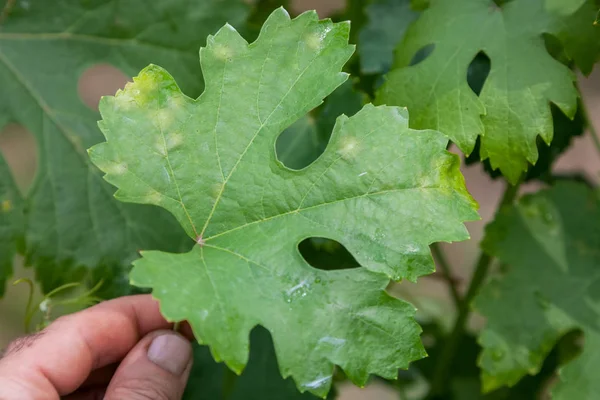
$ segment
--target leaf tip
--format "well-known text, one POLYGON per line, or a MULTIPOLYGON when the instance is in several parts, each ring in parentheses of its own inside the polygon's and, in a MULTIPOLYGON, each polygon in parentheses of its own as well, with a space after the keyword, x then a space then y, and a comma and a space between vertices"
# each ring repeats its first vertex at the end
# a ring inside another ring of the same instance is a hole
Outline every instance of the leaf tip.
POLYGON ((275 9, 271 15, 278 14, 279 14, 285 17, 289 20, 291 19, 290 15, 283 5, 275 9))

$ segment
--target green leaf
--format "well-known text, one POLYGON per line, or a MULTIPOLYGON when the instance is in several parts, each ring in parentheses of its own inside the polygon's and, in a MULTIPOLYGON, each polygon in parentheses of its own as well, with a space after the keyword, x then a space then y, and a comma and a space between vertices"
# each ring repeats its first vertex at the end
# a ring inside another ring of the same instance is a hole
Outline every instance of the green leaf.
MULTIPOLYGON (((584 134, 586 120, 579 109, 574 118, 570 119, 555 107, 552 107, 553 127, 554 131, 553 136, 553 141, 549 146, 538 138, 537 143, 539 158, 537 162, 534 166, 529 168, 523 180, 525 182, 533 180, 538 180, 546 182, 552 182, 556 179, 552 174, 552 169, 554 164, 563 153, 569 149, 572 144, 573 140, 584 134)), ((479 162, 479 150, 480 142, 478 141, 473 151, 469 157, 465 157, 466 166, 472 164, 479 162)), ((488 159, 482 163, 485 172, 494 180, 501 175, 497 170, 493 170, 488 159)))
POLYGON ((410 0, 378 0, 367 7, 366 12, 368 17, 368 21, 359 34, 358 49, 360 57, 361 71, 366 74, 377 74, 387 72, 392 65, 393 57, 393 50, 402 39, 410 23, 417 19, 418 13, 412 10, 410 0))
MULTIPOLYGON (((450 368, 454 371, 450 384, 450 393, 440 396, 439 399, 470 400, 525 400, 540 399, 547 392, 549 380, 554 378, 560 359, 560 353, 575 339, 567 336, 557 344, 545 361, 539 372, 534 376, 526 376, 511 388, 503 387, 487 393, 482 393, 481 371, 477 366, 477 359, 481 349, 474 336, 467 334, 462 337, 458 345, 457 354, 461 355, 455 358, 450 368)), ((445 332, 438 328, 432 332, 425 325, 424 333, 436 339, 431 347, 426 348, 428 357, 410 365, 422 373, 428 381, 432 380, 436 371, 436 366, 446 344, 447 337, 445 332)))
POLYGON ((316 398, 308 393, 300 394, 291 379, 283 380, 278 370, 277 362, 272 342, 267 331, 263 329, 257 328, 252 331, 250 340, 251 344, 248 366, 240 377, 232 376, 223 364, 218 364, 213 360, 209 350, 206 346, 194 345, 194 363, 183 400, 217 400, 221 399, 234 400, 307 400, 316 398))
MULTIPOLYGON (((158 2, 102 0, 81 1, 77 0, 36 1, 0 2, 8 7, 0 27, 0 84, 3 94, 0 98, 0 118, 20 123, 35 135, 38 147, 39 169, 35 183, 25 200, 27 228, 25 234, 27 263, 35 266, 37 276, 46 292, 59 285, 81 279, 92 269, 111 269, 122 277, 139 249, 148 247, 177 251, 185 239, 171 215, 154 207, 125 205, 113 200, 114 189, 101 179, 101 174, 90 162, 85 149, 100 141, 102 136, 97 127, 98 113, 87 108, 78 96, 78 79, 87 68, 100 63, 108 63, 131 75, 152 61, 168 66, 184 88, 192 94, 199 94, 203 86, 197 59, 197 50, 206 35, 226 21, 244 21, 246 7, 242 1, 228 0, 226 8, 221 0, 211 0, 158 2)), ((10 185, 10 174, 2 174, 0 186, 10 185)))
POLYGON ((600 59, 600 26, 594 23, 597 17, 598 7, 595 0, 586 0, 578 9, 574 8, 575 12, 569 14, 561 13, 551 15, 551 23, 552 29, 549 33, 554 34, 559 40, 563 46, 566 57, 572 59, 579 69, 586 75, 590 74, 595 64, 600 59))
MULTIPOLYGON (((484 250, 509 266, 502 277, 494 280, 483 288, 474 305, 487 318, 488 323, 479 340, 484 349, 480 357, 485 389, 489 390, 502 385, 513 385, 527 373, 533 374, 537 372, 549 351, 562 336, 572 329, 582 329, 587 336, 582 358, 568 364, 564 371, 567 380, 560 386, 559 393, 598 393, 597 367, 582 361, 597 359, 598 348, 595 339, 600 328, 600 304, 598 285, 600 281, 600 225, 599 196, 584 185, 563 181, 554 187, 523 198, 516 205, 503 208, 494 222, 486 228, 486 235, 482 245, 484 250), (582 384, 594 381, 595 389, 582 384), (578 386, 572 390, 565 386, 578 386)), ((593 395, 554 397, 562 399, 593 399, 593 395)))
POLYGON ((552 399, 557 400, 588 399, 595 399, 600 398, 600 383, 598 380, 597 372, 600 365, 600 336, 597 331, 586 331, 584 352, 575 360, 559 370, 559 374, 560 380, 552 391, 552 399))
MULTIPOLYGON (((576 112, 578 94, 573 83, 575 76, 568 68, 552 58, 545 48, 542 33, 552 33, 563 41, 566 51, 587 68, 591 57, 597 57, 592 48, 587 50, 594 55, 584 57, 582 43, 594 42, 595 36, 586 35, 584 40, 576 33, 581 29, 574 20, 559 18, 545 10, 544 0, 514 0, 499 8, 491 0, 462 0, 452 1, 436 0, 409 29, 405 39, 397 50, 394 68, 376 98, 379 104, 408 106, 412 114, 411 127, 436 129, 446 133, 467 156, 473 150, 477 137, 481 137, 481 159, 489 159, 493 169, 499 168, 511 183, 515 183, 530 164, 535 164, 538 158, 536 139, 538 135, 548 144, 552 141, 552 122, 549 103, 553 103, 570 117, 576 112), (491 70, 478 97, 467 84, 467 68, 479 52, 484 52, 491 60, 491 70), (429 45, 435 45, 432 54, 417 65, 411 65, 414 55, 429 45)), ((591 29, 594 16, 588 10, 587 17, 591 29)), ((583 16, 572 17, 580 23, 583 16)))
POLYGON ((559 14, 565 15, 569 15, 573 13, 579 9, 587 0, 545 0, 546 6, 551 12, 555 12, 559 14))
POLYGON ((428 244, 433 242, 463 240, 469 237, 462 221, 477 219, 474 200, 466 192, 457 157, 445 151, 447 140, 439 132, 409 130, 406 109, 366 106, 352 118, 339 117, 326 150, 312 165, 297 172, 284 167, 275 157, 275 141, 281 132, 312 109, 348 77, 339 71, 354 51, 348 44, 349 24, 320 21, 314 12, 308 12, 291 21, 283 8, 270 15, 257 40, 249 45, 229 24, 222 28, 199 53, 207 87, 196 101, 183 95, 170 75, 160 67, 150 65, 122 91, 101 101, 102 129, 108 141, 90 149, 91 160, 106 173, 105 178, 119 188, 115 196, 124 201, 160 205, 173 213, 196 245, 186 255, 148 251, 136 262, 130 278, 135 285, 152 288, 168 320, 189 320, 198 341, 209 345, 214 356, 239 373, 248 361, 248 334, 255 325, 265 326, 272 334, 283 377, 292 376, 300 388, 323 397, 329 390, 334 363, 340 366, 355 384, 364 385, 370 372, 387 378, 425 354, 419 340, 420 328, 413 319, 414 306, 386 295, 385 289, 390 278, 413 280, 434 270, 428 244), (322 237, 340 241, 365 268, 326 272, 310 267, 298 253, 298 243, 308 237, 322 237))
POLYGON ((22 241, 24 225, 23 214, 23 201, 17 185, 12 179, 10 170, 2 157, 0 157, 0 198, 0 298, 4 293, 6 280, 12 275, 12 269, 13 261, 22 241))

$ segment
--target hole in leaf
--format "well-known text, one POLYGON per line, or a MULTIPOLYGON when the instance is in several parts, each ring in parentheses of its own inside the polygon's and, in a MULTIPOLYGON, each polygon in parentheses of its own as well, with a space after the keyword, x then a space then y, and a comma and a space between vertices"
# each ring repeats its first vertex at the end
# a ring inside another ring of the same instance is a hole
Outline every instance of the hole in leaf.
POLYGON ((435 48, 435 44, 429 44, 425 46, 424 46, 418 50, 416 52, 411 60, 409 65, 412 66, 416 65, 422 62, 428 57, 431 55, 435 48))
POLYGON ((294 170, 299 170, 308 166, 320 156, 326 148, 329 138, 324 136, 319 130, 313 117, 309 113, 289 127, 278 136, 276 143, 276 152, 278 160, 284 164, 287 168, 294 170))
POLYGON ((348 80, 331 93, 325 100, 322 105, 312 110, 279 135, 275 144, 276 155, 279 161, 292 170, 297 170, 307 167, 321 155, 327 146, 338 117, 343 114, 350 118, 362 109, 365 99, 364 95, 355 89, 354 82, 348 80))
POLYGON ((345 247, 337 241, 320 237, 311 237, 303 240, 298 246, 300 253, 307 262, 315 268, 323 270, 333 270, 357 268, 361 266, 345 247))
POLYGON ((127 82, 131 80, 128 76, 114 66, 107 64, 99 64, 88 68, 81 75, 78 82, 78 93, 83 103, 93 110, 97 110, 100 98, 105 95, 114 95, 117 90, 123 88, 127 82))
POLYGON ((491 69, 491 61, 489 57, 483 52, 479 52, 474 58, 470 64, 467 70, 467 81, 470 88, 479 96, 491 69))
POLYGON ((16 124, 8 124, 0 132, 0 150, 8 166, 12 172, 15 182, 23 194, 27 193, 34 180, 38 163, 37 145, 34 136, 23 126, 16 124))

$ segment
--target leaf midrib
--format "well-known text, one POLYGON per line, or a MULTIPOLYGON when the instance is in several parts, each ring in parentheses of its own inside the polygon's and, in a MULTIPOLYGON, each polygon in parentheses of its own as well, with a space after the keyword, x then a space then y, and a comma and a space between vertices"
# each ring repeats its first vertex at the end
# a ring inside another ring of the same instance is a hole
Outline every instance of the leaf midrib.
POLYGON ((329 205, 355 199, 366 197, 398 192, 412 190, 444 190, 446 187, 438 186, 419 186, 417 187, 411 187, 399 188, 377 191, 379 192, 368 192, 358 195, 319 204, 303 208, 300 208, 292 210, 279 214, 247 223, 203 239, 205 243, 208 243, 209 241, 249 226, 286 216, 294 214, 298 214, 304 211, 310 210, 329 205))

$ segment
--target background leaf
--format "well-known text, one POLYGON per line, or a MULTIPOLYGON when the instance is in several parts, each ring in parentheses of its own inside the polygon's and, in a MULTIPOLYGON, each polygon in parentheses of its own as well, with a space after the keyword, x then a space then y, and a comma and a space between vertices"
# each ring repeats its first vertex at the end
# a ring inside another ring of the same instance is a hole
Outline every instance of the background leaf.
POLYGON ((508 266, 502 277, 491 282, 483 289, 474 305, 489 321, 479 340, 484 349, 479 360, 483 371, 484 388, 488 390, 503 385, 513 385, 526 374, 537 372, 549 351, 562 336, 574 329, 582 329, 586 335, 584 350, 585 358, 571 363, 563 371, 567 379, 558 393, 578 393, 582 396, 554 398, 593 398, 598 389, 595 377, 597 368, 583 361, 595 359, 598 352, 596 336, 600 327, 600 308, 598 285, 600 281, 600 224, 598 195, 582 184, 561 181, 553 188, 522 198, 516 205, 505 208, 488 228, 482 245, 484 250, 508 266), (569 384, 577 386, 573 389, 565 388, 569 384))
POLYGON ((549 10, 560 14, 567 15, 571 14, 581 7, 582 5, 586 3, 586 0, 546 0, 546 5, 549 10))
POLYGON ((299 400, 318 399, 314 396, 307 393, 302 394, 296 389, 295 385, 291 379, 282 380, 278 367, 273 345, 268 332, 263 328, 257 327, 252 331, 250 339, 250 354, 248 364, 241 377, 231 376, 232 372, 227 369, 223 364, 218 364, 213 359, 207 346, 194 345, 194 363, 187 388, 184 396, 184 400, 274 400, 282 399, 291 400, 299 400))
MULTIPOLYGON (((554 164, 558 159, 572 144, 574 139, 583 135, 586 123, 580 109, 572 120, 565 116, 561 111, 552 106, 553 126, 554 131, 552 143, 549 146, 540 139, 537 140, 537 147, 539 154, 539 158, 536 164, 528 169, 523 181, 538 180, 549 183, 553 182, 556 178, 553 174, 552 168, 554 164)), ((478 140, 472 153, 467 157, 465 157, 465 164, 470 165, 479 162, 479 155, 480 141, 478 140)), ((489 159, 482 162, 485 171, 493 180, 501 176, 500 171, 492 169, 489 159)))
POLYGON ((600 384, 595 373, 600 365, 600 336, 597 331, 587 331, 585 338, 585 351, 576 359, 564 367, 559 370, 560 380, 552 391, 552 399, 557 400, 584 399, 594 399, 600 397, 600 384))
POLYGON ((22 247, 24 225, 23 212, 23 203, 21 195, 18 188, 12 179, 10 170, 1 156, 0 159, 0 177, 4 177, 0 182, 0 298, 4 293, 6 280, 11 276, 13 260, 20 243, 22 247))
MULTIPOLYGON (((126 288, 125 274, 139 249, 147 247, 173 251, 179 251, 185 239, 171 215, 154 207, 125 205, 113 200, 114 189, 102 180, 98 170, 89 162, 85 149, 100 141, 101 135, 97 127, 98 114, 85 106, 78 96, 77 83, 79 77, 87 68, 100 63, 109 63, 130 76, 152 61, 169 68, 189 95, 199 95, 203 85, 197 58, 197 51, 207 34, 227 21, 242 23, 246 15, 246 7, 241 0, 219 0, 148 2, 137 0, 122 2, 114 0, 60 0, 54 1, 32 0, 11 3, 0 26, 0 85, 4 94, 0 99, 0 121, 20 123, 36 136, 40 165, 35 183, 25 199, 26 217, 25 248, 27 264, 33 264, 43 290, 47 291, 62 284, 83 279, 92 270, 101 271, 105 281, 104 290, 109 290, 111 276, 120 281, 119 287, 126 288)), ((0 187, 10 187, 12 178, 7 172, 0 175, 0 187)), ((3 218, 1 230, 7 231, 7 221, 3 218)), ((0 0, 0 8, 9 3, 0 0)), ((2 257, 12 254, 3 252, 2 257)))
MULTIPOLYGON (((550 21, 549 28, 547 33, 554 35, 563 47, 564 54, 567 60, 572 60, 577 67, 586 75, 591 74, 594 64, 600 59, 600 27, 594 23, 598 12, 599 6, 595 0, 589 0, 585 1, 577 0, 565 0, 562 4, 566 8, 561 12, 556 13, 556 10, 549 15, 550 21), (567 7, 568 2, 574 4, 581 3, 580 8, 572 7, 567 7), (566 12, 567 9, 573 9, 571 13, 566 12)), ((548 2, 557 0, 547 0, 548 2)))
POLYGON ((388 71, 392 65, 393 59, 393 50, 402 39, 410 23, 417 18, 418 13, 412 10, 410 0, 376 0, 365 9, 368 16, 368 21, 360 32, 358 43, 358 50, 360 57, 361 71, 366 74, 375 74, 384 73, 388 71))
MULTIPOLYGON (((410 28, 405 39, 397 50, 395 63, 376 99, 381 104, 408 106, 413 115, 412 126, 416 128, 430 128, 442 131, 467 155, 471 153, 479 135, 481 139, 480 155, 482 159, 488 159, 494 169, 499 168, 510 182, 515 183, 530 164, 535 164, 538 158, 536 139, 538 135, 548 144, 552 139, 552 124, 549 103, 553 103, 569 117, 575 114, 577 93, 573 84, 574 76, 567 67, 552 59, 546 50, 542 34, 554 33, 562 42, 569 55, 581 54, 582 46, 571 33, 579 26, 567 17, 561 18, 547 12, 543 0, 514 0, 499 8, 493 1, 477 0, 450 1, 432 1, 431 5, 410 28), (467 67, 482 50, 491 60, 491 70, 478 97, 467 84, 467 67), (421 62, 414 64, 415 54, 429 46, 434 46, 431 54, 421 62)), ((591 29, 594 15, 588 11, 575 19, 580 22, 587 17, 591 29)), ((595 50, 589 49, 591 56, 581 62, 587 70, 590 57, 596 58, 595 50)), ((575 62, 585 57, 575 56, 575 62)))

